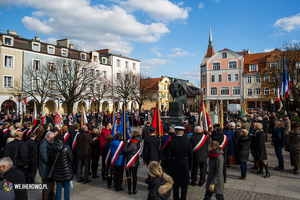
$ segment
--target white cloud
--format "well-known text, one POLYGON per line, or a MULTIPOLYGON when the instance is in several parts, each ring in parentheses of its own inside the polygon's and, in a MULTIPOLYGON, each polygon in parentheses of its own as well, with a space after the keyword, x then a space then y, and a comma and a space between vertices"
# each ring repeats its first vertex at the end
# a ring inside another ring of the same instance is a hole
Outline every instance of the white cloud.
POLYGON ((273 37, 282 36, 285 34, 283 33, 277 33, 275 34, 267 36, 270 38, 273 37))
POLYGON ((215 1, 217 3, 218 3, 222 0, 212 0, 215 1))
POLYGON ((169 57, 175 57, 190 56, 195 56, 187 51, 184 51, 180 48, 174 48, 172 49, 171 50, 171 51, 175 52, 166 56, 169 57))
POLYGON ((163 57, 163 55, 157 50, 160 48, 155 47, 151 49, 151 52, 159 57, 163 57))
POLYGON ((270 52, 274 50, 275 49, 267 48, 263 50, 265 51, 263 52, 270 52))
POLYGON ((165 59, 153 58, 155 59, 142 60, 140 65, 141 71, 142 74, 146 74, 149 75, 153 73, 155 68, 158 68, 156 67, 162 66, 168 63, 171 64, 175 63, 174 62, 170 60, 165 59))
MULTIPOLYGON (((129 55, 133 49, 132 42, 156 42, 165 34, 171 32, 163 22, 142 23, 138 21, 134 15, 129 13, 123 8, 118 5, 112 5, 108 6, 100 4, 94 5, 88 0, 54 0, 50 1, 40 0, 12 0, 10 1, 0 1, 0 6, 3 5, 7 7, 11 5, 16 5, 22 7, 26 6, 38 10, 32 13, 32 16, 24 16, 21 20, 27 29, 43 34, 50 36, 54 35, 58 38, 70 38, 70 41, 77 42, 77 45, 85 45, 80 47, 89 50, 109 48, 113 53, 120 53, 125 55, 129 55)), ((155 5, 159 8, 156 15, 163 17, 162 11, 164 6, 168 20, 183 19, 187 18, 188 14, 187 8, 181 8, 165 0, 158 0, 162 3, 159 7, 156 1, 155 5)), ((150 16, 155 15, 154 7, 148 11, 150 16)), ((129 0, 128 4, 135 1, 129 0)), ((147 5, 150 1, 145 1, 147 5)), ((138 8, 143 10, 144 8, 138 8)))
POLYGON ((295 39, 290 42, 292 43, 300 43, 300 40, 297 40, 295 39))
POLYGON ((119 3, 130 11, 137 11, 141 10, 146 13, 152 18, 156 20, 162 21, 166 21, 165 22, 174 20, 183 19, 184 20, 188 18, 188 12, 192 9, 189 7, 182 8, 178 6, 184 5, 180 1, 177 5, 167 0, 129 0, 127 1, 122 1, 119 3))
POLYGON ((200 2, 198 6, 198 9, 201 9, 205 7, 204 3, 202 2, 200 2))
POLYGON ((188 72, 182 73, 184 74, 176 75, 176 77, 177 77, 188 80, 200 80, 200 67, 197 67, 192 70, 188 72))
POLYGON ((277 20, 274 24, 275 27, 281 28, 286 31, 289 32, 291 32, 292 31, 300 28, 300 13, 299 13, 295 15, 290 17, 285 17, 277 20))

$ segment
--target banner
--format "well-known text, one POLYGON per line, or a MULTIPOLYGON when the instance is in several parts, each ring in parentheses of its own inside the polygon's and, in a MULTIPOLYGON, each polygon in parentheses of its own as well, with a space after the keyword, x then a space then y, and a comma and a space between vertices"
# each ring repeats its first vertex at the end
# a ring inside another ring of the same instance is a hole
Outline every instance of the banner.
POLYGON ((158 109, 158 103, 155 108, 153 117, 152 121, 152 125, 155 129, 156 127, 155 133, 159 135, 160 137, 163 133, 163 128, 161 119, 159 110, 158 109))
POLYGON ((131 129, 127 114, 128 113, 124 110, 121 116, 121 120, 116 132, 120 132, 123 136, 123 140, 127 140, 130 139, 131 129), (125 136, 124 132, 125 130, 126 134, 125 136), (125 118, 124 120, 124 116, 125 114, 125 118))
POLYGON ((62 115, 61 112, 60 108, 58 105, 58 111, 55 116, 55 127, 58 127, 60 130, 61 128, 62 115))

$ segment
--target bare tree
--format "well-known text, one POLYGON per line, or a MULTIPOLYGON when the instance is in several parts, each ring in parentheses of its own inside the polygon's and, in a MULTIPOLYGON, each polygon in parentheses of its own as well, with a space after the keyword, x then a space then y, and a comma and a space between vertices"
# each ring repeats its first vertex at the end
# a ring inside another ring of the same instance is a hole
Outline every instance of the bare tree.
POLYGON ((140 83, 139 92, 133 93, 134 95, 134 100, 138 102, 139 106, 139 108, 140 110, 146 101, 152 102, 156 100, 157 100, 157 91, 153 90, 153 88, 151 88, 151 81, 150 77, 145 76, 141 74, 140 77, 140 83))
POLYGON ((127 105, 128 100, 133 99, 139 92, 140 81, 139 80, 139 75, 134 73, 133 72, 128 70, 121 73, 117 73, 114 79, 113 91, 114 97, 114 98, 119 100, 125 102, 126 107, 127 105))

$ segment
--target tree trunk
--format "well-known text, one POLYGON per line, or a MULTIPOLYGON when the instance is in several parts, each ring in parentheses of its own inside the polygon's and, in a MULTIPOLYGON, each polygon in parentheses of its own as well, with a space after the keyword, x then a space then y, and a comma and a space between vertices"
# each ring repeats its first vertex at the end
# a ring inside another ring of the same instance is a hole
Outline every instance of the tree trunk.
POLYGON ((65 102, 67 105, 67 110, 68 114, 73 113, 73 110, 74 102, 65 102))

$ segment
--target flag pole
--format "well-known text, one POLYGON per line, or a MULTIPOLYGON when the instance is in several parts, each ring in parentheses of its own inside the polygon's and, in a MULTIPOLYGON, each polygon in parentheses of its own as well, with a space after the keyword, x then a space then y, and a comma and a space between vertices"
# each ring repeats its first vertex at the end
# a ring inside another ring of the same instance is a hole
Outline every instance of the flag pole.
POLYGON ((126 126, 125 122, 126 124, 125 111, 125 107, 126 101, 125 99, 123 106, 123 136, 124 134, 123 139, 124 137, 124 142, 126 142, 126 126))
POLYGON ((113 102, 113 110, 111 118, 112 116, 112 125, 114 125, 115 119, 115 102, 113 102))

